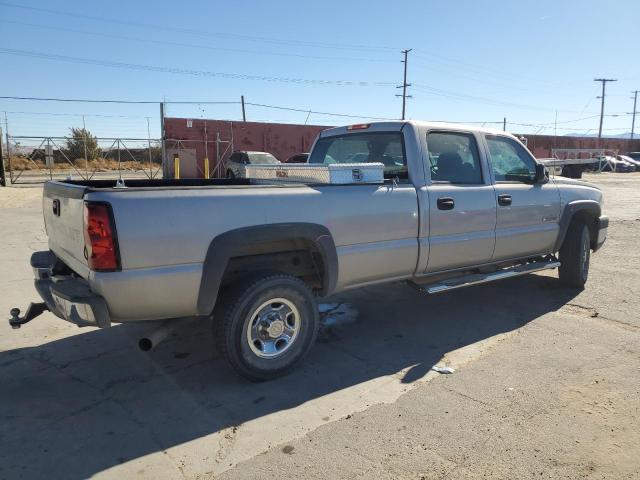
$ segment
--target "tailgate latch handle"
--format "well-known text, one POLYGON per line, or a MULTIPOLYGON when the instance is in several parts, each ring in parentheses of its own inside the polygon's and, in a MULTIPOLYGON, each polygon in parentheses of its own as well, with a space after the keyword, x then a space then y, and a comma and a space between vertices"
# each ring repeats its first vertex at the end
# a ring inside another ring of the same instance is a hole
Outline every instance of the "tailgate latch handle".
POLYGON ((52 210, 54 215, 56 216, 60 216, 60 203, 59 199, 54 199, 52 205, 52 210))

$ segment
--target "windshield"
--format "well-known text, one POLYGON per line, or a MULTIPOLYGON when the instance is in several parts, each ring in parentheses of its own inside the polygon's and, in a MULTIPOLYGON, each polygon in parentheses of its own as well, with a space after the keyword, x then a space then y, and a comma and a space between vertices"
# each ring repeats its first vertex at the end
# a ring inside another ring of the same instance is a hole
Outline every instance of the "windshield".
POLYGON ((366 133, 350 134, 325 138, 318 140, 307 163, 324 164, 378 163, 384 164, 384 173, 387 178, 395 177, 407 179, 407 168, 402 135, 400 132, 377 132, 375 133, 366 133))
POLYGON ((265 152, 250 152, 247 154, 251 164, 275 164, 280 163, 273 155, 265 152))

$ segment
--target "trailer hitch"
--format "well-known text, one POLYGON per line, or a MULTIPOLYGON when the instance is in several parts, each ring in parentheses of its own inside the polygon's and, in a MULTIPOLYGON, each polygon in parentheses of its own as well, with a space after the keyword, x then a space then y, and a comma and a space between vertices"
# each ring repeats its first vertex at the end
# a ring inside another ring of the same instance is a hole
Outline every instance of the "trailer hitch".
POLYGON ((19 329, 23 324, 27 323, 46 311, 50 311, 46 303, 42 302, 43 303, 31 303, 28 308, 24 316, 22 317, 19 316, 21 312, 19 308, 14 308, 10 310, 11 319, 9 319, 9 323, 13 329, 19 329))

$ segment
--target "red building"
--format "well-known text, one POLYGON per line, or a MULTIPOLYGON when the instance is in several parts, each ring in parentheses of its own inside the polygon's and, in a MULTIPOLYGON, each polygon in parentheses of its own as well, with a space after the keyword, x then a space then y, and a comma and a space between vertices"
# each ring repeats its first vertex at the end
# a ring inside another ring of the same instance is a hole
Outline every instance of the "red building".
POLYGON ((325 126, 246 122, 200 119, 164 118, 165 151, 166 165, 165 176, 173 177, 173 164, 171 160, 177 153, 180 158, 180 173, 182 178, 202 178, 204 174, 204 157, 208 158, 211 177, 224 175, 223 165, 233 151, 243 150, 250 151, 264 151, 272 154, 282 162, 294 154, 308 152, 319 132, 329 127, 325 126))

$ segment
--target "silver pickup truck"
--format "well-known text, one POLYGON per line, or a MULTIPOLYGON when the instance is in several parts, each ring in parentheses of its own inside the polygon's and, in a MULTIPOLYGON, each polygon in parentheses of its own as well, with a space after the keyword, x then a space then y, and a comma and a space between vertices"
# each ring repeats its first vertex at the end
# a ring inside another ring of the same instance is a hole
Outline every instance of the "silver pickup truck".
POLYGON ((9 322, 16 328, 46 310, 80 326, 108 327, 113 323, 190 318, 213 319, 214 337, 220 350, 234 369, 251 380, 265 380, 284 374, 301 361, 314 342, 319 325, 317 298, 380 282, 407 281, 429 294, 558 267, 560 281, 569 287, 582 288, 587 280, 590 254, 604 244, 609 219, 602 215, 602 192, 592 184, 563 178, 549 179, 545 169, 515 137, 500 131, 450 124, 398 121, 355 125, 325 130, 317 137, 308 161, 315 164, 362 162, 383 163, 384 183, 341 185, 311 184, 252 184, 249 179, 174 180, 80 181, 47 182, 44 188, 43 210, 50 251, 35 253, 30 260, 36 275, 35 286, 44 302, 33 303, 23 317, 15 308, 9 322))

